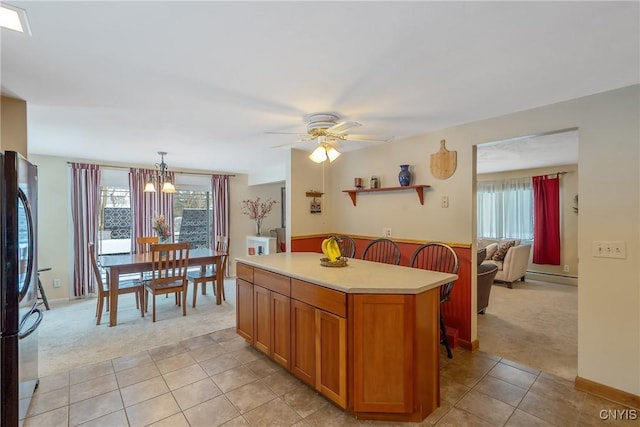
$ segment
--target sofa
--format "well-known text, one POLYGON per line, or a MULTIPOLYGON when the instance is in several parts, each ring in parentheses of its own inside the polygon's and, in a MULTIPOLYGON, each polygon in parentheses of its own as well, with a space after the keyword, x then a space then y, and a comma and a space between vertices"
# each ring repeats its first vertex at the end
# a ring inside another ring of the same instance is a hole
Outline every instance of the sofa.
POLYGON ((484 314, 489 304, 489 300, 493 282, 498 270, 497 266, 492 263, 483 263, 486 257, 486 248, 478 249, 477 262, 477 313, 484 314))
POLYGON ((523 281, 529 263, 531 250, 531 244, 512 239, 499 240, 485 239, 479 239, 478 244, 478 248, 485 248, 487 251, 487 255, 483 263, 487 263, 492 264, 498 267, 498 271, 495 277, 495 281, 505 282, 511 290, 513 287, 513 283, 519 279, 523 281), (498 255, 504 251, 503 259, 498 255), (507 250, 505 246, 509 246, 507 250))

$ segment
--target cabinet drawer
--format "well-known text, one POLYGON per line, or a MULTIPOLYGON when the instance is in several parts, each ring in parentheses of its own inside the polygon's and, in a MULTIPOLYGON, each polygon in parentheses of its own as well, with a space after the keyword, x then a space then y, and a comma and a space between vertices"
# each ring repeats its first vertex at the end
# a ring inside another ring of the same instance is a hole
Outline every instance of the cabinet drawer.
POLYGON ((253 280, 254 284, 259 285, 263 287, 286 296, 290 296, 291 280, 289 277, 268 271, 256 268, 254 269, 253 280))
POLYGON ((237 278, 242 279, 250 283, 254 283, 254 271, 253 267, 241 263, 237 263, 236 268, 236 274, 237 278))
POLYGON ((291 297, 295 299, 334 314, 341 317, 346 317, 346 294, 342 292, 327 288, 307 282, 296 279, 291 279, 291 297))

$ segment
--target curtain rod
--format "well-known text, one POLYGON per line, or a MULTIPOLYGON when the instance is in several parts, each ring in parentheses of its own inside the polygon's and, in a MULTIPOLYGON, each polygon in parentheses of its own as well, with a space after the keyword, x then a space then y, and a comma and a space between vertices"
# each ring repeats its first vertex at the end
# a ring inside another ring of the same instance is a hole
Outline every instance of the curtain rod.
MULTIPOLYGON (((173 173, 177 174, 190 175, 203 176, 218 175, 225 176, 234 177, 237 175, 233 174, 224 174, 214 173, 210 174, 190 172, 177 171, 173 171, 173 173)), ((111 165, 100 164, 94 163, 97 165, 101 167, 119 169, 130 169, 132 168, 127 166, 111 165)), ((67 164, 70 165, 73 163, 84 163, 82 162, 73 162, 67 161, 67 164)))

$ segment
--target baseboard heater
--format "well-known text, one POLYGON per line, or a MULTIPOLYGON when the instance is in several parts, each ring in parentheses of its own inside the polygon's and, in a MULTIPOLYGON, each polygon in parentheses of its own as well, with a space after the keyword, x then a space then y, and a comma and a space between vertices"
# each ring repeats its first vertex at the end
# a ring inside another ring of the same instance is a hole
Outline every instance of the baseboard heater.
POLYGON ((578 276, 568 276, 551 273, 540 272, 532 271, 527 270, 525 274, 528 277, 532 279, 537 280, 562 284, 567 284, 577 286, 578 282, 578 276))

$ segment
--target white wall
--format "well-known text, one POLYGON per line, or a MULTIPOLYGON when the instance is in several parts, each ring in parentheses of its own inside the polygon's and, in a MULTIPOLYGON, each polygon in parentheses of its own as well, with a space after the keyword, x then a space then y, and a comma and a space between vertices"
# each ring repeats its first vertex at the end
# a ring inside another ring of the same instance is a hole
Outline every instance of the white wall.
MULTIPOLYGON (((326 225, 325 231, 377 236, 382 227, 391 227, 393 237, 474 243, 475 236, 474 173, 474 144, 577 127, 579 131, 579 165, 580 213, 578 217, 579 299, 578 376, 640 396, 640 218, 640 85, 630 87, 499 117, 467 124, 363 150, 345 153, 331 167, 332 183, 324 199, 331 198, 334 221, 326 225), (359 194, 356 208, 341 190, 353 187, 353 177, 366 177, 375 174, 381 177, 383 186, 396 186, 399 164, 412 164, 416 183, 433 185, 425 195, 425 206, 420 205, 415 194, 407 192, 359 194), (446 139, 448 149, 457 151, 458 169, 450 179, 440 181, 431 177, 429 170, 429 155, 438 151, 440 139, 446 139), (591 245, 593 240, 621 240, 626 242, 627 259, 592 258, 591 245), (438 207, 441 195, 449 195, 450 208, 446 209, 438 207)), ((304 158, 292 158, 292 168, 303 169, 304 158)), ((476 339, 475 315, 471 338, 476 339)), ((314 166, 306 159, 310 173, 314 173, 314 166)), ((295 226, 291 233, 299 234, 295 226)), ((300 230, 312 229, 301 225, 300 230)))

